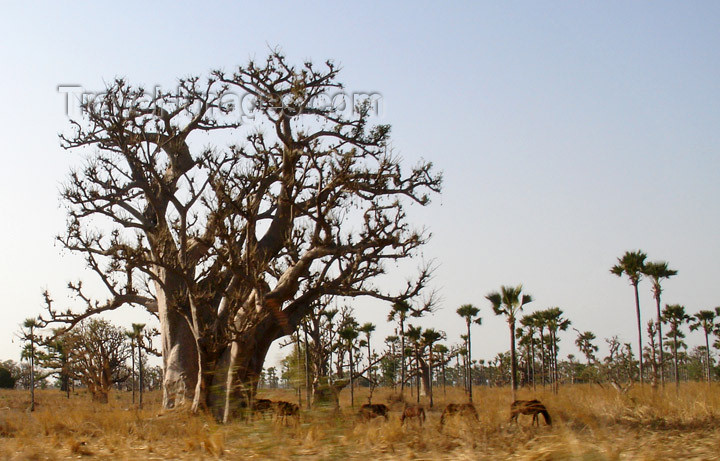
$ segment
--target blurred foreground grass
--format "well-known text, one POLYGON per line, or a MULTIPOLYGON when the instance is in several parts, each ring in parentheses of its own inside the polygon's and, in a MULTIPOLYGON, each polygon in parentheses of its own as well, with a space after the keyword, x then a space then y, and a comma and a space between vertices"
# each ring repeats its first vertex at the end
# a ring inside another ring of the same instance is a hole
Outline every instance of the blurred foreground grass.
MULTIPOLYGON (((193 416, 185 409, 160 412, 160 393, 149 394, 142 412, 131 407, 129 393, 113 393, 109 405, 95 404, 83 393, 68 400, 57 390, 37 391, 37 411, 28 414, 28 393, 21 391, 0 391, 0 459, 34 460, 80 458, 117 459, 360 459, 511 459, 530 460, 581 459, 585 460, 626 459, 717 459, 720 455, 720 384, 685 383, 677 393, 673 384, 662 390, 636 386, 626 394, 596 385, 562 386, 558 395, 553 395, 549 389, 519 390, 518 399, 538 398, 546 405, 553 418, 553 426, 530 427, 530 416, 520 416, 519 425, 509 423, 510 390, 506 388, 476 388, 474 392, 480 423, 454 418, 441 430, 439 426, 440 415, 446 403, 465 401, 462 389, 435 389, 435 407, 428 410, 428 420, 422 428, 416 422, 400 426, 401 403, 391 398, 393 390, 379 389, 373 394, 373 403, 387 403, 391 409, 390 420, 360 421, 356 416, 358 405, 367 402, 367 389, 356 390, 355 408, 350 408, 348 390, 342 391, 340 411, 326 410, 302 411, 300 424, 287 426, 267 418, 220 425, 207 415, 193 416)), ((293 391, 263 390, 258 397, 296 401, 293 391)), ((406 401, 416 401, 406 389, 406 401)))

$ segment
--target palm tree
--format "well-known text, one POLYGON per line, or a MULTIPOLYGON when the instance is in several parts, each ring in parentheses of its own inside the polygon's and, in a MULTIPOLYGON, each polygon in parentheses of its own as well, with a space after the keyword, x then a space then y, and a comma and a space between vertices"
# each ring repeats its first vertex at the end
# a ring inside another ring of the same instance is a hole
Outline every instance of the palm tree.
POLYGON ((40 326, 37 318, 27 318, 23 323, 23 327, 27 329, 23 334, 22 338, 29 341, 30 351, 29 350, 30 372, 30 378, 31 402, 29 411, 34 411, 35 407, 35 392, 34 394, 35 386, 35 344, 37 340, 35 334, 35 330, 40 326))
POLYGON ((397 361, 395 348, 396 344, 399 339, 399 337, 395 335, 390 335, 385 338, 385 342, 389 345, 391 350, 392 364, 392 377, 393 393, 396 389, 396 382, 397 372, 396 367, 397 361))
POLYGON ((357 324, 354 319, 350 318, 345 324, 338 333, 340 338, 344 341, 349 353, 350 381, 351 407, 354 407, 354 385, 353 370, 354 372, 353 355, 354 341, 359 335, 357 328, 357 324))
POLYGON ((716 325, 715 326, 716 313, 709 310, 702 310, 692 316, 690 328, 693 331, 702 328, 705 337, 706 347, 706 378, 709 383, 711 380, 711 370, 709 344, 709 334, 715 329, 716 325))
POLYGON ((410 341, 413 345, 414 352, 415 356, 416 370, 416 381, 417 399, 417 403, 421 402, 420 401, 420 381, 421 377, 420 362, 420 342, 422 335, 422 327, 414 327, 413 325, 409 325, 407 330, 405 334, 410 341))
POLYGON ((434 352, 440 356, 441 365, 442 369, 443 389, 443 395, 446 395, 446 386, 447 382, 446 377, 446 354, 450 351, 445 345, 441 344, 435 344, 434 352))
POLYGON ((634 288, 637 321, 639 352, 639 372, 641 384, 644 383, 643 366, 642 328, 639 301, 638 285, 645 269, 645 260, 647 256, 644 252, 639 250, 632 252, 627 252, 620 258, 618 258, 618 264, 612 267, 610 272, 619 277, 626 275, 629 279, 631 284, 634 288))
POLYGON ((660 377, 663 387, 665 383, 663 343, 661 315, 661 295, 662 291, 661 280, 669 278, 677 274, 677 270, 670 269, 667 262, 661 261, 656 262, 650 262, 646 264, 643 273, 647 276, 651 278, 653 286, 653 296, 656 301, 657 315, 657 322, 658 338, 660 351, 659 358, 660 377))
POLYGON ((547 382, 546 363, 546 350, 545 341, 546 337, 545 334, 545 330, 547 327, 547 320, 545 317, 545 311, 537 311, 530 315, 534 322, 535 326, 539 331, 541 355, 541 376, 543 388, 545 387, 547 382))
MULTIPOLYGON (((139 383, 139 408, 142 409, 143 403, 143 381, 144 377, 143 374, 142 351, 142 346, 143 330, 146 324, 140 324, 132 323, 133 332, 133 336, 137 345, 138 355, 139 383)), ((133 372, 134 374, 134 367, 133 372)))
POLYGON ((522 310, 524 305, 532 302, 532 297, 527 294, 522 294, 522 284, 516 287, 502 286, 500 292, 493 292, 485 297, 492 303, 493 310, 496 315, 505 315, 510 329, 511 351, 511 377, 513 401, 516 400, 517 382, 517 361, 515 343, 515 326, 517 314, 522 310))
POLYGON ((370 322, 366 322, 359 328, 359 332, 366 334, 366 338, 368 353, 368 377, 371 377, 372 371, 371 369, 372 365, 372 357, 370 340, 372 331, 375 331, 376 326, 370 322))
POLYGON ((685 336, 680 330, 680 328, 683 324, 688 322, 690 318, 685 312, 684 306, 677 304, 672 305, 666 304, 665 308, 662 313, 662 320, 670 325, 670 330, 667 334, 673 338, 674 377, 675 377, 676 389, 679 387, 678 350, 678 339, 685 336))
POLYGON ((134 331, 130 330, 131 331, 125 331, 125 336, 130 340, 131 354, 131 380, 132 402, 133 407, 136 401, 136 377, 135 350, 135 337, 134 331))
POLYGON ((594 355, 599 350, 598 346, 597 346, 592 343, 597 337, 591 331, 587 331, 582 333, 578 330, 574 330, 579 334, 575 342, 576 345, 586 358, 588 367, 593 361, 594 363, 596 359, 594 355))
POLYGON ((551 340, 552 362, 551 362, 553 382, 553 389, 556 394, 558 391, 558 368, 557 364, 558 348, 557 330, 566 331, 571 324, 570 320, 566 319, 562 317, 563 313, 559 307, 553 307, 545 310, 545 317, 547 321, 547 325, 550 335, 551 340))
POLYGON ((399 323, 401 346, 401 383, 400 394, 403 395, 405 384, 405 326, 404 326, 407 316, 411 309, 410 305, 405 301, 399 301, 394 303, 388 317, 388 321, 393 321, 397 317, 399 323))
POLYGON ((535 334, 537 327, 536 317, 532 314, 523 316, 520 320, 521 325, 526 329, 526 338, 528 338, 530 349, 530 368, 529 372, 532 381, 533 389, 535 389, 536 384, 535 377, 536 373, 535 360, 535 334))
POLYGON ((443 333, 431 328, 432 329, 426 329, 422 334, 422 339, 423 345, 428 347, 429 361, 429 367, 428 371, 429 377, 429 385, 428 387, 431 409, 433 406, 433 347, 434 343, 446 337, 443 333))
POLYGON ((480 309, 470 304, 464 304, 456 310, 457 314, 465 319, 467 328, 467 342, 466 346, 467 350, 467 357, 468 369, 466 373, 467 378, 467 390, 469 401, 472 402, 472 386, 471 353, 471 331, 470 327, 472 322, 474 322, 481 326, 482 319, 478 316, 480 309))

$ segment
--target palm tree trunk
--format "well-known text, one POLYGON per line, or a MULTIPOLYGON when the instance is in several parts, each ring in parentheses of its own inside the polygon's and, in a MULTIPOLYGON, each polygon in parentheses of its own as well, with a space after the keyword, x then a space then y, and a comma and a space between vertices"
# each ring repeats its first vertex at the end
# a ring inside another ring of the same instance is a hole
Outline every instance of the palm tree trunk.
POLYGON ((139 378, 139 382, 138 386, 139 390, 139 409, 142 409, 143 405, 143 379, 144 377, 142 359, 142 353, 139 343, 138 345, 138 360, 139 378))
POLYGON ((353 364, 353 360, 352 345, 351 343, 349 350, 349 355, 350 377, 350 387, 351 403, 351 407, 354 407, 354 390, 353 369, 354 369, 353 364))
POLYGON ((657 313, 657 326, 659 342, 659 356, 660 376, 661 384, 664 388, 665 383, 664 364, 664 358, 663 339, 662 332, 661 309, 661 305, 660 294, 656 293, 655 297, 656 301, 657 313))
POLYGON ((513 401, 517 400, 516 399, 517 389, 517 376, 516 378, 517 368, 516 354, 515 343, 515 322, 512 318, 509 323, 510 323, 511 349, 511 377, 512 393, 513 401))
POLYGON ((531 337, 531 359, 532 367, 531 365, 532 373, 532 384, 534 392, 536 390, 535 369, 535 356, 534 339, 535 338, 531 337))
POLYGON ((401 380, 400 395, 402 396, 404 391, 405 383, 405 336, 404 323, 404 319, 400 313, 401 343, 401 380))
POLYGON ((419 405, 420 401, 420 388, 421 372, 420 367, 419 352, 417 344, 415 346, 416 374, 416 394, 417 402, 419 405))
POLYGON ((711 375, 710 356, 709 347, 708 332, 709 331, 705 330, 706 350, 706 366, 707 382, 710 383, 711 381, 711 375))
MULTIPOLYGON (((677 341, 677 333, 675 333, 674 336, 673 346, 674 364, 674 375, 676 387, 676 392, 679 388, 679 371, 678 364, 677 341)), ((677 326, 675 328, 677 331, 677 326)))
POLYGON ((429 378, 429 386, 428 386, 430 402, 430 407, 432 408, 434 403, 433 400, 433 360, 432 343, 430 343, 428 347, 429 347, 429 368, 428 372, 429 378))
POLYGON ((640 383, 643 384, 644 382, 643 367, 643 359, 642 336, 642 329, 639 302, 638 284, 634 283, 636 311, 637 320, 638 338, 639 350, 638 348, 640 383))
POLYGON ((131 359, 132 373, 131 385, 132 393, 132 404, 135 405, 136 397, 136 377, 135 372, 136 368, 135 361, 135 354, 134 339, 131 338, 131 351, 132 361, 131 359))
POLYGON ((546 384, 546 362, 544 338, 544 330, 542 329, 540 330, 541 336, 540 334, 541 340, 541 362, 542 360, 541 369, 541 377, 542 383, 544 388, 546 384))
POLYGON ((472 388, 473 384, 472 379, 472 371, 471 348, 471 339, 470 320, 468 317, 467 322, 467 329, 468 345, 467 349, 468 365, 468 371, 467 375, 468 377, 467 383, 468 381, 468 392, 469 402, 473 403, 472 402, 473 397, 472 392, 472 388))

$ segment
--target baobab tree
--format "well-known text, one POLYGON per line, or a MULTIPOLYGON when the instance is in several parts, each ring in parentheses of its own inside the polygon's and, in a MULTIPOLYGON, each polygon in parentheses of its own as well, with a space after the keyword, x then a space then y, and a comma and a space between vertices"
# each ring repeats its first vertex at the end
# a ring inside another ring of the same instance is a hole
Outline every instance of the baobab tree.
POLYGON ((208 406, 219 420, 227 421, 255 392, 267 352, 273 340, 292 334, 320 297, 372 297, 392 303, 420 296, 432 273, 424 266, 413 280, 392 292, 379 288, 372 282, 385 271, 385 263, 415 257, 429 235, 410 226, 404 211, 409 202, 427 205, 431 195, 440 191, 441 178, 426 161, 407 170, 388 147, 390 125, 372 125, 373 107, 368 98, 343 113, 324 99, 342 88, 334 63, 292 65, 280 52, 271 52, 267 59, 238 67, 234 72, 213 71, 205 80, 195 77, 179 79, 175 94, 160 91, 153 95, 118 78, 101 94, 82 105, 82 119, 72 121, 72 132, 61 137, 64 148, 86 150, 87 164, 72 172, 61 195, 68 209, 68 229, 58 240, 67 249, 83 255, 108 292, 107 300, 91 300, 80 283, 69 284, 74 295, 85 303, 85 310, 70 312, 49 302, 45 322, 65 322, 70 327, 91 315, 128 305, 141 306, 159 316, 164 370, 163 405, 166 409, 189 397, 194 411, 208 406), (253 118, 241 127, 236 94, 252 98, 253 118))
POLYGON ((659 261, 657 262, 651 262, 644 264, 644 268, 642 272, 652 280, 652 286, 653 296, 656 302, 657 316, 657 332, 660 352, 659 357, 660 379, 663 387, 665 383, 664 362, 664 353, 663 344, 661 302, 662 287, 661 283, 663 279, 667 279, 673 276, 677 275, 678 271, 669 268, 668 262, 659 261))
POLYGON ((639 250, 632 252, 627 252, 620 258, 618 258, 618 263, 611 268, 610 272, 619 277, 626 275, 634 289, 638 337, 639 374, 641 385, 644 381, 643 366, 642 327, 639 300, 638 286, 645 269, 645 260, 647 256, 644 252, 639 250))
POLYGON ((516 354, 515 331, 517 314, 523 310, 523 306, 533 301, 531 295, 522 293, 522 284, 515 287, 507 286, 502 286, 500 292, 493 292, 485 297, 491 302, 493 310, 496 315, 505 315, 510 330, 511 352, 511 376, 512 394, 513 400, 516 400, 517 386, 517 359, 516 354))
POLYGON ((690 320, 691 321, 690 328, 693 332, 698 329, 702 329, 705 338, 706 348, 706 379, 709 383, 711 380, 711 367, 709 343, 709 335, 713 332, 717 325, 715 324, 716 312, 709 310, 701 310, 692 316, 690 320))
POLYGON ((474 322, 481 326, 482 319, 478 315, 480 311, 479 309, 471 304, 464 304, 457 309, 457 314, 466 320, 467 338, 466 344, 467 356, 466 385, 469 402, 472 402, 472 372, 471 368, 472 364, 471 355, 471 323, 474 322))

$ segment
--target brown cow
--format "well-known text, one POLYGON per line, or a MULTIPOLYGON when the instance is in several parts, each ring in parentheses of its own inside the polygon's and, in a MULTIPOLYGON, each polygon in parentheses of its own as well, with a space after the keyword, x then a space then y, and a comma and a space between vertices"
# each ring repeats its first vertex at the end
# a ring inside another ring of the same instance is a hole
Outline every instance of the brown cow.
POLYGON ((290 417, 294 418, 296 424, 299 424, 299 408, 296 404, 284 401, 275 402, 276 416, 276 420, 282 419, 284 423, 287 423, 287 418, 290 417))
POLYGON ((454 404, 452 403, 447 405, 442 414, 440 422, 440 425, 443 426, 446 418, 455 415, 464 416, 468 416, 472 417, 475 421, 479 421, 478 413, 472 403, 454 404))
POLYGON ((364 419, 369 420, 380 416, 384 417, 387 422, 389 409, 386 405, 382 404, 365 404, 360 407, 359 415, 364 419))
POLYGON ((401 416, 401 425, 403 425, 406 419, 413 418, 417 418, 421 427, 425 420, 426 416, 424 408, 420 405, 409 405, 407 403, 401 416))
POLYGON ((551 425, 551 418, 545 406, 538 400, 516 400, 511 405, 511 416, 510 420, 517 423, 518 417, 520 414, 533 416, 532 424, 537 424, 539 427, 539 419, 538 414, 542 414, 547 425, 551 425))

